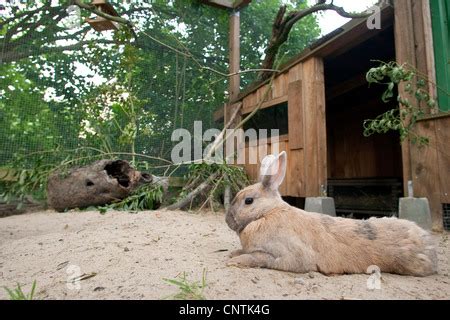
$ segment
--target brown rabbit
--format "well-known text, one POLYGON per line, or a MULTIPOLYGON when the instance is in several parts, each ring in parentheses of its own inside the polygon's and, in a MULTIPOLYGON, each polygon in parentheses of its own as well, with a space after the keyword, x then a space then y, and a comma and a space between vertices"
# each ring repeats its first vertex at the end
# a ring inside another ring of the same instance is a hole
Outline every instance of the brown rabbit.
POLYGON ((262 162, 259 182, 240 191, 233 200, 226 216, 226 221, 229 227, 238 233, 243 249, 232 252, 228 266, 268 268, 301 273, 315 271, 327 274, 366 273, 370 265, 378 266, 382 272, 419 276, 426 276, 437 272, 437 257, 434 244, 429 233, 412 222, 395 218, 371 218, 367 220, 355 220, 329 216, 317 213, 307 212, 289 205, 283 201, 278 191, 286 172, 286 153, 282 152, 278 157, 269 154, 262 162))

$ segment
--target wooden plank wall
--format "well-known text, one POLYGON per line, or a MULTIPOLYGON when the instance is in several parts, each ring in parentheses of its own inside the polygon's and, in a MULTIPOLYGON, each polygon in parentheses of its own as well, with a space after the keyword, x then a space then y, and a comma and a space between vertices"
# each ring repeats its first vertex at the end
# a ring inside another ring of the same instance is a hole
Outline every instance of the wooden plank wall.
POLYGON ((328 145, 328 177, 342 179, 353 178, 383 178, 402 177, 401 154, 398 135, 393 132, 389 132, 385 134, 377 134, 366 138, 363 134, 362 124, 365 119, 372 119, 379 114, 392 108, 385 105, 380 105, 381 101, 376 100, 366 101, 359 99, 353 101, 349 101, 345 108, 336 107, 332 102, 328 102, 327 116, 329 120, 328 125, 327 141, 328 145))
POLYGON ((304 61, 303 72, 303 99, 305 138, 305 180, 306 184, 305 197, 320 196, 320 185, 326 186, 327 176, 327 161, 326 128, 325 105, 325 86, 324 77, 323 60, 319 58, 314 57, 304 61))
POLYGON ((433 226, 436 230, 442 228, 442 203, 450 203, 450 154, 448 146, 450 139, 450 116, 443 118, 438 118, 419 121, 416 126, 416 134, 430 138, 428 146, 419 147, 413 144, 411 146, 411 160, 414 191, 416 197, 427 197, 430 203, 432 215, 433 226))
MULTIPOLYGON (((288 166, 285 180, 280 187, 280 193, 284 196, 302 197, 304 193, 303 174, 302 166, 303 162, 303 150, 298 150, 292 151, 289 147, 288 136, 281 136, 276 146, 271 144, 270 140, 259 141, 257 146, 250 146, 247 144, 245 151, 246 159, 249 159, 249 152, 257 152, 258 148, 262 147, 266 147, 268 153, 272 153, 276 150, 278 152, 287 151, 288 166)), ((259 176, 260 164, 262 159, 259 159, 258 164, 245 164, 244 166, 246 171, 249 176, 252 183, 257 183, 259 176)))
MULTIPOLYGON (((436 149, 433 145, 437 146, 446 143, 443 139, 449 133, 442 128, 448 128, 448 120, 438 119, 425 120, 417 126, 417 132, 430 138, 431 146, 420 149, 408 142, 402 143, 403 174, 405 187, 409 179, 414 181, 415 196, 428 197, 432 213, 433 230, 443 230, 443 221, 442 216, 443 212, 442 203, 449 203, 448 196, 442 197, 448 190, 449 171, 448 160, 445 159, 446 148, 436 149)), ((407 63, 418 69, 422 74, 426 74, 430 79, 434 79, 434 59, 433 46, 430 31, 430 19, 429 0, 396 0, 394 4, 395 12, 396 57, 399 64, 407 63)), ((405 88, 401 85, 398 91, 404 96, 408 96, 405 88)), ((430 94, 434 94, 435 88, 429 87, 430 94)))
MULTIPOLYGON (((284 73, 275 78, 270 92, 263 107, 269 107, 284 101, 288 101, 289 123, 289 134, 280 138, 278 145, 279 152, 286 151, 288 162, 286 178, 279 190, 283 196, 301 197, 316 196, 320 195, 320 186, 326 184, 327 176, 327 167, 325 101, 323 63, 321 58, 312 57, 305 61, 294 66, 284 73)), ((243 99, 243 114, 251 112, 259 104, 268 86, 263 86, 243 99)), ((269 141, 259 141, 258 146, 245 145, 245 154, 247 160, 249 152, 255 152, 256 147, 265 145, 270 153, 274 148, 269 141)), ((254 181, 258 180, 259 164, 246 164, 245 168, 250 177, 254 181)))

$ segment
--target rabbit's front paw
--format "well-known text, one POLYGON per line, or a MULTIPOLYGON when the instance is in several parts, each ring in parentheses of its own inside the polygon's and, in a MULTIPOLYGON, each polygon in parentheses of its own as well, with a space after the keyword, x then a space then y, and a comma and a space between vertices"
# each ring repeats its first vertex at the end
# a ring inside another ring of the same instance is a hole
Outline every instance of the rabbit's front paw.
POLYGON ((241 249, 236 250, 232 251, 229 255, 229 258, 233 258, 243 254, 246 253, 241 249))
POLYGON ((229 267, 237 267, 242 268, 251 267, 250 262, 247 256, 245 255, 238 255, 228 260, 228 261, 226 265, 229 267))

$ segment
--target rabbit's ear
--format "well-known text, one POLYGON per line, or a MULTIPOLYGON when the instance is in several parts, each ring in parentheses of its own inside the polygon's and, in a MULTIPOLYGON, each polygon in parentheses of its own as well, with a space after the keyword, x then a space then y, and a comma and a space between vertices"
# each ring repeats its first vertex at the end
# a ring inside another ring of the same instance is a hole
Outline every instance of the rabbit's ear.
POLYGON ((269 155, 264 158, 261 163, 260 174, 260 180, 264 187, 268 188, 272 190, 277 190, 283 181, 286 173, 287 157, 286 152, 282 151, 278 156, 273 155, 269 155))

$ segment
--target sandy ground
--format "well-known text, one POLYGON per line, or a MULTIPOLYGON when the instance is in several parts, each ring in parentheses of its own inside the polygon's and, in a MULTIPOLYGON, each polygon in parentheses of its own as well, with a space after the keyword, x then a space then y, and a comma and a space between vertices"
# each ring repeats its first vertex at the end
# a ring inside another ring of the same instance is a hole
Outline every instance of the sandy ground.
MULTIPOLYGON (((439 273, 433 276, 421 278, 382 274, 381 290, 367 290, 368 275, 350 275, 327 277, 318 273, 298 274, 261 269, 240 269, 224 266, 229 252, 239 247, 238 237, 227 227, 221 214, 196 214, 181 212, 144 212, 136 214, 121 212, 112 212, 102 215, 97 212, 80 212, 58 213, 48 211, 4 218, 0 219, 0 287, 6 286, 13 289, 18 281, 28 291, 34 279, 37 283, 37 299, 160 299, 178 293, 178 288, 164 281, 163 278, 174 278, 181 273, 186 272, 188 279, 195 282, 201 279, 203 270, 207 269, 207 287, 204 292, 206 299, 450 299, 449 261, 450 253, 449 234, 436 235, 439 241, 439 273), (73 284, 67 281, 78 274, 96 275, 73 284)), ((7 298, 6 291, 0 288, 0 299, 7 298)))

